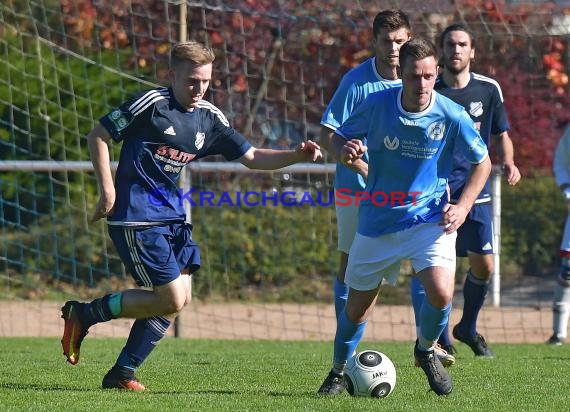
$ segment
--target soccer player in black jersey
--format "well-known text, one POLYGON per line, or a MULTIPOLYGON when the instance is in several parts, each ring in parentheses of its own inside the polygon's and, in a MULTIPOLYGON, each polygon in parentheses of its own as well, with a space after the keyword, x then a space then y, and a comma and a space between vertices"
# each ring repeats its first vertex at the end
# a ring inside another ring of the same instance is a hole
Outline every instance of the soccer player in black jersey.
POLYGON ((135 318, 128 340, 115 364, 104 377, 102 387, 141 391, 146 388, 135 378, 135 372, 165 334, 171 322, 190 300, 190 275, 200 267, 199 247, 192 240, 191 225, 185 223, 184 193, 179 191, 177 182, 184 165, 206 156, 220 154, 228 160, 237 160, 248 168, 269 170, 278 169, 301 161, 316 161, 322 157, 319 146, 311 141, 302 142, 293 150, 275 150, 253 147, 242 135, 232 128, 221 110, 203 99, 211 81, 214 52, 199 42, 191 41, 175 45, 171 51, 169 76, 170 87, 156 88, 136 95, 104 116, 86 138, 99 187, 100 198, 92 220, 107 219, 110 236, 126 269, 143 289, 132 289, 109 294, 88 303, 67 301, 61 310, 65 322, 62 344, 64 354, 73 366, 79 361, 80 346, 91 325, 117 318, 135 318), (118 167, 113 181, 110 167, 109 144, 111 140, 122 144, 118 167))
MULTIPOLYGON (((484 141, 490 148, 492 136, 507 182, 511 185, 516 185, 522 176, 514 162, 513 143, 508 134, 509 126, 504 106, 501 88, 495 80, 471 71, 471 62, 475 55, 475 37, 466 26, 459 24, 452 24, 443 31, 440 38, 443 68, 434 88, 437 92, 448 97, 465 108, 477 126, 484 141)), ((493 239, 491 200, 488 180, 463 225, 459 228, 456 246, 457 257, 468 257, 470 267, 467 273, 463 289, 464 303, 461 321, 453 329, 453 336, 470 347, 476 356, 490 358, 494 356, 482 335, 477 332, 476 325, 478 315, 483 305, 493 271, 493 254, 495 250, 493 239)), ((465 157, 456 151, 454 155, 454 169, 449 180, 451 203, 456 202, 463 190, 472 167, 465 157)), ((412 298, 417 324, 419 311, 424 299, 425 292, 418 279, 414 277, 411 284, 412 298)), ((455 353, 446 327, 440 337, 439 344, 450 353, 455 353)))

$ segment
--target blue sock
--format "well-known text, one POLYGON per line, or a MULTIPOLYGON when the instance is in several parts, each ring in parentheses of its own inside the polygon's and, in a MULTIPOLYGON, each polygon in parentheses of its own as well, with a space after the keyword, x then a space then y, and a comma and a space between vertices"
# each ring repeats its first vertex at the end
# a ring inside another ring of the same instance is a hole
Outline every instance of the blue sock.
POLYGON ((335 277, 334 284, 334 292, 335 312, 337 320, 338 321, 340 314, 344 309, 348 297, 349 287, 343 282, 338 279, 338 277, 335 277))
POLYGON ((419 330, 420 324, 420 313, 425 297, 425 290, 422 283, 417 276, 412 276, 410 284, 410 292, 414 313, 415 318, 416 330, 419 330))
POLYGON ((338 318, 337 327, 334 343, 334 364, 337 372, 341 372, 349 357, 351 357, 362 338, 367 321, 356 324, 350 321, 347 316, 345 310, 343 310, 338 318))
MULTIPOLYGON (((423 302, 425 298, 425 290, 421 282, 418 277, 412 276, 411 280, 410 287, 411 298, 415 316, 416 330, 420 330, 420 313, 423 302)), ((446 324, 437 342, 442 345, 449 346, 451 345, 451 341, 449 337, 449 331, 448 324, 446 324)))
POLYGON ((108 294, 89 303, 85 305, 82 315, 82 321, 84 321, 88 327, 94 324, 111 320, 117 318, 121 311, 122 292, 115 292, 117 293, 108 294))
POLYGON ((463 291, 464 301, 463 313, 459 326, 460 330, 472 337, 476 336, 476 326, 478 315, 484 303, 488 290, 489 286, 488 282, 475 278, 469 268, 465 282, 463 291))
POLYGON ((134 371, 149 355, 155 347, 164 336, 167 330, 170 325, 171 321, 164 317, 153 317, 144 319, 137 319, 132 326, 128 339, 117 360, 116 365, 123 368, 129 369, 134 371))
POLYGON ((446 323, 442 332, 438 340, 438 343, 443 346, 451 346, 451 341, 449 335, 449 323, 446 323))
POLYGON ((418 345, 420 349, 425 350, 429 349, 438 338, 448 322, 449 315, 452 305, 451 303, 441 309, 435 307, 430 303, 428 299, 425 299, 421 309, 420 318, 420 332, 419 343, 418 345))

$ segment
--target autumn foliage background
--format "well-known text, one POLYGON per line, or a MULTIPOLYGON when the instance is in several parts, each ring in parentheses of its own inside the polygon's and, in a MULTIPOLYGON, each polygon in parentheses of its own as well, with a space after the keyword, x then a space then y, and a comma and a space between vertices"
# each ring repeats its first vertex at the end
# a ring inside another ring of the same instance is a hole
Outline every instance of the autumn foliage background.
MULTIPOLYGON (((230 2, 201 2, 205 7, 190 6, 188 10, 188 36, 209 43, 218 54, 213 92, 215 103, 229 112, 236 127, 242 131, 248 124, 248 116, 261 117, 253 122, 253 134, 258 143, 273 137, 262 127, 264 120, 276 122, 281 119, 291 122, 304 138, 314 132, 310 125, 318 124, 322 111, 343 73, 371 55, 371 23, 379 7, 375 2, 238 0, 230 2), (257 113, 251 113, 254 98, 266 76, 269 80, 267 89, 257 113)), ((403 1, 385 2, 386 6, 400 7, 411 16, 415 33, 437 39, 435 35, 447 24, 458 21, 466 22, 478 37, 474 70, 494 77, 502 86, 512 128, 511 134, 517 145, 517 160, 525 175, 533 169, 550 169, 553 149, 562 130, 569 118, 567 35, 550 35, 554 16, 570 13, 551 2, 535 2, 509 7, 506 1, 403 1)), ((64 15, 65 41, 68 47, 83 49, 129 50, 133 56, 122 63, 122 69, 164 81, 166 56, 173 41, 178 40, 178 6, 159 1, 82 1, 61 0, 61 9, 64 15)))
MULTIPOLYGON (((495 78, 502 87, 518 164, 525 179, 516 188, 502 188, 502 273, 512 276, 533 275, 547 276, 557 270, 557 251, 566 209, 550 175, 553 150, 570 117, 568 31, 564 18, 570 10, 546 1, 523 2, 468 0, 321 1, 311 0, 219 0, 187 1, 187 20, 180 24, 181 2, 161 0, 60 0, 26 1, 4 0, 0 5, 0 48, 6 67, 0 71, 0 160, 89 160, 84 137, 100 116, 136 91, 166 82, 169 47, 181 39, 181 31, 186 28, 186 38, 200 40, 212 46, 217 54, 209 99, 222 109, 233 125, 260 147, 287 147, 318 134, 320 116, 344 73, 371 55, 371 25, 379 6, 401 8, 411 16, 414 33, 437 41, 437 34, 451 22, 465 22, 477 36, 474 71, 495 78)), ((282 294, 274 299, 301 299, 315 297, 315 283, 323 284, 323 293, 329 293, 329 275, 336 270, 334 212, 332 208, 306 211, 225 208, 193 211, 210 281, 197 287, 197 294, 217 293, 239 298, 250 288, 274 287, 282 294), (294 262, 287 267, 276 267, 275 261, 294 262), (290 285, 291 295, 281 292, 290 285), (293 222, 304 222, 299 229, 293 222), (300 274, 305 283, 297 283, 300 274)), ((1 272, 30 276, 46 274, 57 281, 92 284, 122 270, 103 226, 88 225, 88 214, 98 195, 92 175, 70 172, 30 173, 18 171, 1 175, 0 222, 7 235, 2 245, 6 255, 1 272)), ((195 177, 194 185, 205 188, 268 187, 329 188, 333 177, 300 175, 265 177, 206 173, 195 177)))

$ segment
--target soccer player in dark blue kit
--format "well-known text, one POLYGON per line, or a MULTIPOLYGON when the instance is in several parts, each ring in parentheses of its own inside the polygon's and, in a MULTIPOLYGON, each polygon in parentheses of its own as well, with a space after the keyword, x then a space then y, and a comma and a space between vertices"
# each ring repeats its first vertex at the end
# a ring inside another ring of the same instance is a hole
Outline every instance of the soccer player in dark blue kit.
POLYGON ((214 55, 213 50, 197 42, 191 41, 175 45, 170 54, 169 87, 158 88, 138 94, 101 118, 99 123, 87 136, 89 151, 99 185, 100 198, 93 216, 94 221, 107 217, 109 234, 126 269, 143 289, 131 289, 109 294, 88 303, 69 301, 62 307, 62 316, 65 322, 62 344, 64 354, 73 366, 79 361, 81 344, 91 325, 117 318, 136 318, 127 341, 115 364, 103 378, 102 387, 142 391, 146 389, 135 376, 135 372, 165 334, 172 321, 190 300, 190 275, 200 267, 199 247, 192 241, 192 226, 185 223, 184 198, 176 185, 183 167, 192 161, 211 155, 221 154, 228 160, 238 160, 248 168, 272 170, 303 161, 316 161, 322 157, 319 146, 310 140, 302 143, 292 150, 255 149, 242 135, 232 128, 220 109, 203 99, 211 80, 214 55), (108 143, 112 140, 123 143, 114 183, 111 172, 108 143))
MULTIPOLYGON (((513 186, 522 178, 514 160, 513 144, 508 134, 509 125, 504 106, 501 88, 495 80, 470 71, 470 64, 475 55, 475 37, 463 24, 452 24, 443 31, 440 38, 440 46, 442 55, 443 69, 435 85, 437 92, 448 97, 465 108, 475 123, 484 142, 490 147, 490 137, 494 138, 502 167, 508 183, 513 186)), ((487 344, 483 336, 477 332, 476 326, 478 315, 483 305, 493 271, 493 254, 495 250, 493 235, 491 201, 488 181, 478 197, 465 222, 458 230, 456 247, 457 257, 468 257, 470 267, 467 273, 463 289, 464 303, 462 318, 453 330, 453 336, 470 347, 476 356, 491 358, 495 355, 487 344)), ((454 157, 454 168, 449 180, 451 204, 458 201, 473 167, 461 153, 455 152, 454 157)), ((419 280, 413 276, 411 286, 412 301, 416 317, 416 324, 419 328, 419 310, 424 299, 425 292, 419 280)), ((455 354, 446 326, 439 339, 440 345, 450 353, 455 354)))

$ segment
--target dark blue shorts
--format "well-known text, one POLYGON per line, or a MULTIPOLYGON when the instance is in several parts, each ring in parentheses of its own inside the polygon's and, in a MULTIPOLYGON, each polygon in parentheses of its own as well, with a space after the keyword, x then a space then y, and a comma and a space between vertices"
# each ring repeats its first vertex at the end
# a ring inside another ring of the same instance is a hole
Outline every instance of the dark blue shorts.
POLYGON ((456 254, 460 257, 467 257, 469 252, 483 255, 494 254, 494 246, 491 203, 475 204, 469 214, 462 226, 458 230, 458 235, 456 245, 456 254))
POLYGON ((182 270, 188 269, 190 274, 200 269, 200 251, 198 245, 192 241, 192 225, 184 223, 146 227, 108 226, 109 234, 127 271, 131 274, 139 286, 150 287, 164 285, 178 278, 182 270))

